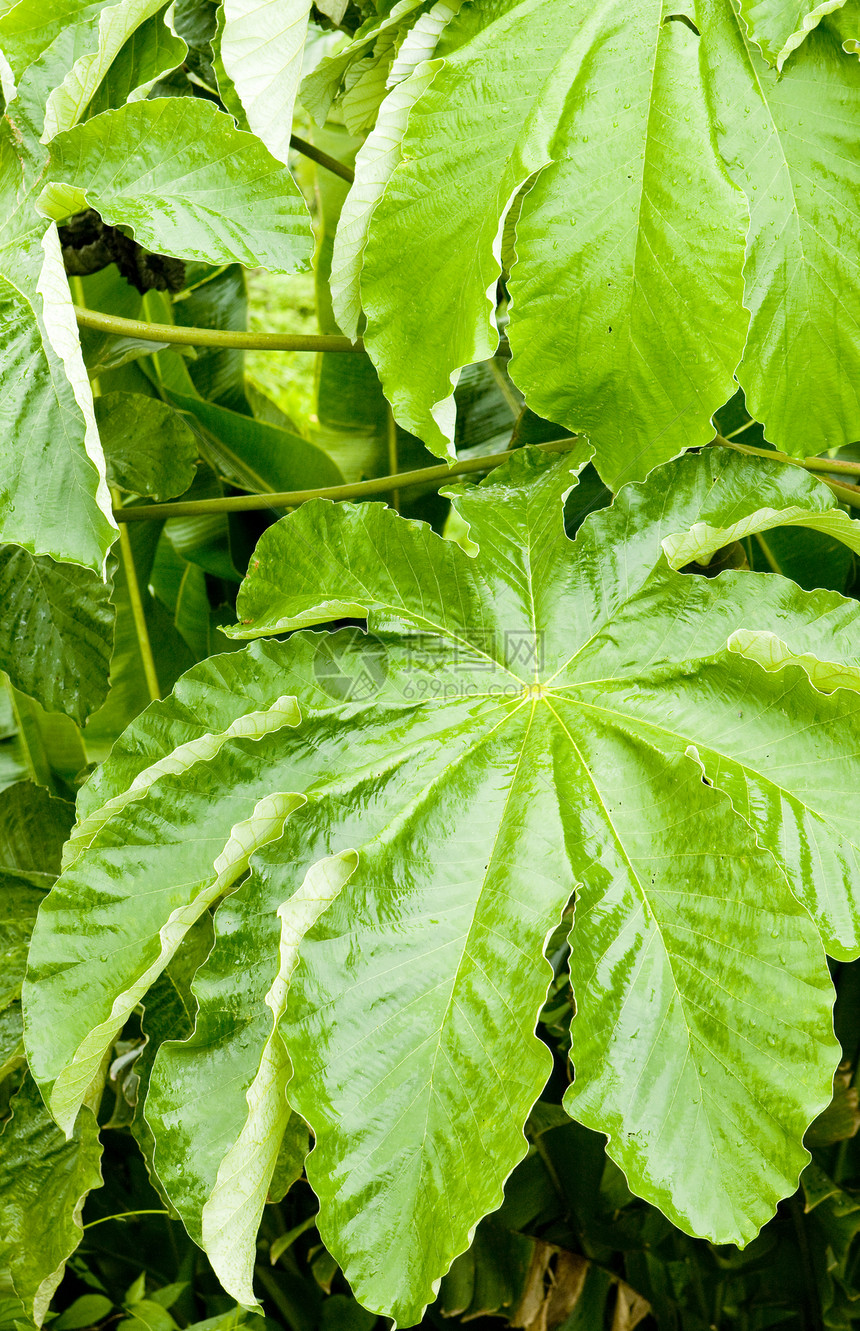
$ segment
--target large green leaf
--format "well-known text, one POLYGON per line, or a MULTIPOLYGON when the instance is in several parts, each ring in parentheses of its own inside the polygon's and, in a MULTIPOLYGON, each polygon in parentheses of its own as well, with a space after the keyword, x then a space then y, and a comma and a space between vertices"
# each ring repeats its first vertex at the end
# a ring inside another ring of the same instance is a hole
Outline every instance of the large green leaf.
MULTIPOLYGON (((15 89, 7 89, 8 117, 20 135, 29 141, 25 150, 37 156, 39 140, 46 141, 59 128, 66 128, 73 123, 97 88, 115 49, 114 42, 119 36, 123 42, 146 17, 147 0, 132 0, 111 5, 109 0, 57 0, 48 10, 36 0, 21 0, 7 7, 0 18, 0 43, 15 89)), ((149 13, 158 7, 149 3, 149 13)))
MULTIPOLYGON (((0 947, 4 959, 0 977, 0 1011, 19 999, 24 977, 30 937, 40 901, 46 888, 50 887, 59 872, 62 846, 73 821, 73 807, 64 801, 52 798, 44 789, 29 782, 18 782, 2 792, 0 799, 0 947)), ((0 1064, 4 1052, 0 1049, 0 1064)))
POLYGON ((184 412, 202 428, 213 462, 221 473, 240 485, 266 493, 342 484, 343 477, 337 465, 320 446, 286 430, 207 401, 170 392, 168 396, 173 405, 184 412))
POLYGON ((105 556, 115 535, 90 389, 83 363, 57 233, 32 208, 45 153, 37 141, 43 127, 46 92, 60 82, 74 63, 79 48, 89 49, 102 5, 67 0, 49 15, 30 0, 22 0, 0 18, 0 44, 17 85, 0 126, 0 324, 3 344, 0 413, 4 423, 2 451, 3 490, 0 494, 0 537, 39 555, 48 555, 104 572, 105 556))
POLYGON ((399 0, 390 9, 389 13, 373 13, 361 26, 350 43, 342 50, 325 57, 302 83, 300 94, 302 103, 319 124, 324 123, 328 111, 346 75, 360 61, 380 42, 384 42, 393 35, 398 38, 413 25, 420 12, 430 7, 426 0, 399 0))
MULTIPOLYGON (((426 463, 426 454, 419 442, 397 431, 373 365, 366 354, 319 353, 315 377, 315 416, 314 439, 325 447, 350 481, 394 471, 416 470, 426 463)), ((334 334, 340 330, 332 308, 331 263, 341 209, 349 189, 345 182, 332 173, 322 170, 317 173, 317 193, 319 201, 321 229, 315 265, 317 317, 321 333, 334 334)), ((336 127, 315 133, 316 144, 350 166, 361 143, 336 127)))
POLYGON ((117 4, 96 8, 98 23, 89 36, 88 46, 93 48, 76 59, 59 85, 50 92, 46 104, 42 141, 47 143, 58 133, 72 128, 80 120, 116 58, 141 26, 154 17, 163 6, 162 0, 122 0, 117 4))
POLYGON ((127 101, 139 99, 147 95, 153 84, 172 70, 183 63, 188 51, 186 43, 170 31, 165 20, 166 7, 162 7, 130 34, 113 60, 86 110, 87 117, 121 106, 127 101))
POLYGON ((460 5, 454 0, 453 4, 437 3, 406 36, 399 51, 397 83, 382 104, 375 127, 358 153, 355 163, 355 180, 342 208, 333 252, 330 284, 333 309, 343 331, 352 337, 357 336, 361 319, 360 282, 363 260, 373 214, 402 156, 400 144, 413 106, 432 81, 436 70, 429 62, 440 34, 460 5))
POLYGON ((14 212, 16 183, 20 180, 21 166, 4 126, 0 125, 0 206, 11 209, 5 231, 0 228, 0 327, 3 331, 0 464, 4 481, 0 496, 0 539, 20 545, 34 555, 48 555, 103 572, 107 552, 116 535, 105 478, 103 457, 94 418, 91 392, 83 362, 56 229, 34 218, 29 222, 14 212))
POLYGON ((5 789, 0 800, 0 868, 18 874, 25 874, 37 885, 48 886, 60 871, 62 847, 71 829, 74 818, 72 805, 54 798, 46 790, 27 782, 19 782, 5 789))
POLYGON ((739 571, 705 579, 673 569, 695 533, 802 507, 819 522, 823 486, 797 469, 766 469, 726 449, 683 458, 585 520, 572 543, 564 534, 561 504, 590 452, 581 445, 562 458, 527 449, 456 500, 477 556, 379 505, 308 504, 264 534, 239 600, 239 636, 260 636, 366 615, 370 632, 302 633, 202 663, 138 720, 81 793, 63 875, 39 911, 24 994, 31 1065, 57 1120, 69 1130, 105 1048, 207 909, 235 890, 216 915, 216 945, 196 984, 200 1038, 161 1051, 150 1091, 156 1167, 163 1187, 207 1247, 228 1290, 250 1297, 254 1221, 269 1183, 288 1101, 315 1133, 307 1174, 321 1201, 318 1229, 362 1302, 411 1326, 482 1215, 500 1205, 505 1178, 526 1150, 522 1126, 551 1069, 550 1053, 533 1033, 551 975, 542 948, 575 894, 572 965, 576 1003, 570 1112, 601 1132, 633 1185, 685 1230, 745 1244, 794 1185, 806 1158, 802 1132, 829 1099, 838 1051, 831 1036, 831 988, 821 938, 837 957, 860 953, 855 802, 858 712, 851 692, 820 693, 810 681, 817 656, 857 673, 857 605, 831 592, 806 593, 780 576, 739 571), (328 858, 357 854, 357 867, 301 939, 281 1021, 286 966, 282 931, 328 858), (777 622, 787 661, 762 670, 755 642, 777 622))
MULTIPOLYGON (((26 1315, 41 1325, 49 1301, 62 1276, 66 1257, 77 1247, 81 1237, 80 1212, 86 1193, 101 1182, 98 1166, 100 1150, 96 1120, 88 1107, 82 1110, 72 1138, 67 1142, 52 1120, 31 1077, 27 1073, 11 1100, 11 1116, 0 1125, 0 1286, 5 1294, 14 1293, 23 1303, 26 1315)), ((18 1068, 20 1009, 17 999, 25 971, 28 940, 43 891, 59 872, 61 847, 70 827, 72 806, 23 781, 0 794, 0 951, 4 957, 0 988, 0 1079, 18 1068)))
MULTIPOLYGON (((778 446, 798 455, 817 452, 860 436, 860 352, 857 265, 849 237, 860 215, 860 184, 852 147, 858 135, 860 65, 845 58, 838 21, 845 11, 818 6, 817 22, 780 72, 767 64, 730 0, 698 0, 688 18, 660 0, 595 6, 564 0, 495 0, 461 8, 438 38, 397 76, 423 25, 447 8, 437 4, 403 41, 376 124, 358 158, 355 184, 344 210, 332 277, 336 313, 345 331, 354 334, 365 311, 367 345, 399 420, 441 455, 450 450, 453 432, 452 387, 461 366, 491 355, 499 339, 492 313, 506 216, 517 213, 509 289, 512 375, 534 411, 593 438, 600 475, 612 482, 643 476, 655 464, 711 437, 711 414, 732 394, 736 367, 750 407, 778 446), (403 356, 403 345, 421 347, 421 356, 403 356)), ((787 25, 789 39, 804 5, 752 5, 787 25)))
MULTIPOLYGON (((245 331, 248 326, 246 274, 238 264, 220 270, 187 268, 188 290, 172 303, 172 318, 180 325, 210 327, 234 331, 245 331)), ((231 348, 200 348, 195 359, 186 366, 190 380, 199 395, 231 410, 251 415, 245 389, 244 372, 245 352, 231 348)))
POLYGON ((74 720, 62 713, 48 712, 34 699, 20 692, 7 681, 7 688, 16 730, 16 748, 28 777, 62 800, 74 799, 79 784, 86 774, 88 758, 83 742, 81 729, 74 720))
POLYGON ((41 890, 17 875, 0 870, 0 939, 3 949, 3 969, 0 975, 0 1009, 5 1008, 20 997, 21 987, 25 975, 28 946, 39 903, 43 894, 41 890))
POLYGON ((278 908, 279 949, 276 975, 266 977, 265 963, 272 958, 267 949, 263 968, 251 966, 245 950, 259 906, 254 892, 240 891, 218 919, 218 947, 212 962, 201 971, 193 989, 201 1002, 197 1026, 191 1041, 163 1047, 156 1064, 147 1115, 158 1141, 154 1162, 191 1233, 201 1241, 226 1286, 241 1291, 240 1302, 254 1304, 251 1260, 263 1206, 274 1177, 283 1140, 301 1145, 300 1121, 291 1113, 285 1094, 292 1070, 279 1027, 301 943, 306 933, 348 882, 358 859, 352 850, 313 864, 293 896, 278 908), (250 1085, 245 1080, 248 1059, 237 1058, 256 1038, 258 1066, 250 1085), (243 1001, 239 1009, 235 998, 237 964, 243 971, 243 1001), (189 1089, 195 1102, 195 1113, 189 1115, 183 1092, 189 1089), (240 1022, 224 1022, 225 1011, 235 1010, 240 1022), (174 1167, 183 1154, 186 1162, 181 1172, 174 1167), (161 1156, 167 1156, 167 1169, 161 1173, 161 1156), (236 1078, 229 1083, 225 1074, 229 1067, 236 1078))
POLYGON ((855 250, 847 240, 860 220, 860 169, 854 149, 860 129, 860 62, 846 57, 827 16, 777 74, 743 35, 730 0, 701 0, 702 60, 720 150, 735 181, 746 193, 750 214, 743 301, 751 313, 748 339, 738 376, 750 412, 765 424, 767 437, 783 449, 802 456, 860 438, 860 336, 860 270, 855 250))
POLYGON ((290 174, 253 135, 241 131, 209 101, 196 98, 157 98, 135 102, 100 115, 53 139, 42 206, 59 220, 90 205, 110 224, 128 226, 141 246, 154 251, 214 264, 238 261, 249 267, 264 266, 277 273, 306 267, 313 249, 309 221, 304 201, 290 174))
POLYGON ((361 297, 368 319, 367 344, 400 421, 441 453, 452 439, 451 387, 460 366, 492 355, 498 340, 488 296, 500 273, 498 245, 504 216, 523 184, 535 178, 522 203, 517 230, 518 261, 511 276, 513 375, 534 410, 596 439, 598 467, 606 480, 643 475, 656 463, 711 437, 710 414, 730 396, 746 327, 741 280, 746 210, 712 144, 699 65, 699 39, 684 22, 664 22, 661 0, 571 9, 567 2, 500 1, 464 8, 450 21, 435 54, 445 62, 423 65, 382 104, 381 123, 413 87, 418 93, 402 142, 401 156, 372 214, 361 276, 361 297), (423 357, 408 362, 394 349, 415 339, 423 357), (498 51, 528 52, 528 58, 499 61, 498 51))
POLYGON ((130 492, 163 500, 182 494, 193 482, 197 457, 197 441, 190 427, 180 414, 158 399, 135 393, 110 392, 96 399, 96 414, 106 458, 107 469, 112 484, 130 492))

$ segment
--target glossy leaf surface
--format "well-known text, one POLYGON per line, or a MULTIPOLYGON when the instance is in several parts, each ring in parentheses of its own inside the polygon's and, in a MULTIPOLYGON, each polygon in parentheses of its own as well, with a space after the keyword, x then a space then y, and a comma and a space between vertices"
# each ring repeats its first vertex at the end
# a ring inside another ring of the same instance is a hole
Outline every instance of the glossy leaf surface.
POLYGON ((114 612, 110 602, 110 589, 91 569, 55 562, 47 556, 34 556, 14 545, 0 546, 0 669, 5 670, 15 687, 39 701, 49 711, 66 713, 81 723, 104 702, 114 631, 114 612))
MULTIPOLYGON (((94 419, 91 392, 77 340, 72 307, 55 228, 11 214, 6 245, 0 231, 0 322, 3 328, 2 435, 0 446, 3 486, 0 496, 0 534, 4 541, 17 543, 34 555, 47 555, 103 572, 106 554, 115 537, 104 471, 104 461, 94 419)), ((15 207, 14 189, 21 173, 10 142, 0 133, 0 170, 8 180, 9 191, 2 203, 7 210, 15 207)))
POLYGON ((65 1262, 81 1240, 80 1208, 87 1193, 101 1184, 99 1162, 101 1151, 95 1117, 88 1108, 82 1109, 74 1131, 68 1141, 49 1115, 29 1074, 12 1102, 12 1117, 3 1126, 0 1155, 0 1271, 10 1279, 11 1286, 27 1310, 40 1325, 63 1274, 65 1262))
POLYGON ((316 1143, 306 1169, 320 1200, 319 1231, 362 1303, 411 1326, 482 1215, 500 1205, 505 1180, 525 1151, 522 1126, 550 1071, 549 1053, 533 1032, 551 975, 542 948, 575 895, 571 966, 576 998, 569 1111, 610 1138, 608 1149, 639 1193, 654 1200, 677 1225, 723 1242, 747 1242, 798 1180, 804 1128, 828 1101, 838 1052, 829 1035, 830 985, 821 935, 836 956, 860 953, 860 927, 854 902, 857 715, 852 692, 820 693, 805 662, 826 651, 848 671, 856 667, 857 608, 833 592, 805 593, 782 577, 737 570, 710 579, 675 571, 682 542, 770 509, 806 508, 813 524, 826 506, 818 481, 777 472, 765 506, 759 467, 727 450, 682 459, 587 518, 572 543, 563 533, 562 502, 590 453, 583 445, 558 458, 528 450, 456 499, 476 556, 383 507, 309 503, 264 534, 240 597, 238 635, 256 637, 366 616, 370 632, 302 633, 201 664, 137 721, 81 795, 63 874, 39 913, 25 995, 31 1064, 59 1121, 70 1126, 102 1051, 209 905, 217 905, 215 947, 195 983, 199 1030, 188 1044, 163 1047, 154 1067, 147 1110, 160 1180, 236 1297, 248 1297, 254 1254, 252 1219, 270 1180, 287 1102, 310 1124, 316 1143), (280 1021, 283 933, 315 866, 349 852, 358 864, 302 938, 280 1021), (778 621, 787 659, 768 671, 749 641, 778 621), (243 1242, 225 1251, 220 1226, 239 1215, 243 1242), (73 903, 88 902, 88 938, 73 929, 73 903), (277 1030, 293 1068, 273 1065, 277 1030))
POLYGON ((238 261, 249 267, 264 266, 275 272, 290 272, 307 265, 312 249, 307 209, 290 174, 253 135, 236 129, 231 119, 205 100, 190 98, 156 99, 134 102, 95 118, 53 139, 42 206, 60 219, 91 205, 111 224, 129 226, 139 244, 155 252, 216 264, 238 261))
POLYGON ((14 1294, 23 1306, 23 1315, 41 1326, 51 1297, 63 1275, 64 1263, 81 1241, 80 1211, 87 1193, 102 1182, 98 1166, 101 1152, 95 1118, 89 1108, 82 1109, 70 1140, 66 1140, 50 1116, 29 1073, 16 1077, 19 1061, 16 1045, 20 1028, 20 986, 25 972, 27 944, 40 900, 59 870, 61 847, 70 827, 72 807, 31 783, 20 782, 0 795, 0 949, 4 958, 0 987, 0 1102, 3 1106, 3 1120, 0 1124, 0 1281, 5 1295, 14 1294))
POLYGON ((860 318, 857 258, 847 240, 860 218, 860 170, 853 149, 860 126, 860 62, 847 57, 827 15, 787 62, 781 74, 767 67, 754 44, 745 38, 728 0, 702 0, 702 21, 713 39, 701 47, 705 81, 712 103, 718 144, 734 182, 746 193, 750 220, 744 276, 744 303, 751 312, 748 338, 738 375, 750 411, 764 423, 767 438, 784 450, 802 457, 860 437, 860 405, 855 387, 860 366, 860 342, 855 334, 860 318))
POLYGON ((96 414, 111 483, 126 491, 164 500, 180 495, 190 486, 194 478, 198 449, 196 437, 186 420, 166 403, 140 394, 112 392, 96 398, 96 414))

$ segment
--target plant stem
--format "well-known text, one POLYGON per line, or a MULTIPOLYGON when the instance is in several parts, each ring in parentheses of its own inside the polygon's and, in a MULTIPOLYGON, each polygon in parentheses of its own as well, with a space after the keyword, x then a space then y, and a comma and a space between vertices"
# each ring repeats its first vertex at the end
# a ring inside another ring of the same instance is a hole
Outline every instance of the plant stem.
MULTIPOLYGON (((760 449, 731 442, 720 436, 716 436, 711 442, 714 445, 727 447, 747 455, 760 457, 774 463, 796 466, 814 473, 837 473, 860 476, 860 464, 845 461, 831 460, 819 458, 797 459, 776 451, 760 449)), ((860 486, 830 480, 826 474, 822 474, 818 477, 823 483, 829 486, 841 501, 851 506, 860 507, 860 486)))
MULTIPOLYGON (((510 451, 468 459, 453 466, 444 465, 377 478, 349 485, 263 495, 251 494, 220 499, 152 504, 114 510, 114 517, 119 524, 133 521, 162 520, 173 517, 187 517, 228 512, 257 511, 269 508, 294 508, 312 499, 351 500, 390 492, 396 489, 431 483, 474 472, 493 470, 513 456, 510 451)), ((577 436, 569 437, 536 445, 542 451, 563 452, 568 450, 577 436)))
POLYGON ((782 570, 775 559, 771 550, 761 533, 755 533, 755 538, 768 565, 773 573, 781 574, 782 570))
POLYGON ((255 1267, 255 1273, 266 1293, 271 1299, 284 1319, 287 1327, 291 1327, 293 1323, 293 1317, 294 1311, 290 1303, 281 1290, 278 1282, 274 1275, 259 1262, 255 1267))
POLYGON ((245 331, 232 331, 165 324, 154 324, 88 310, 76 305, 75 314, 79 326, 101 332, 143 340, 171 344, 254 350, 332 352, 361 352, 364 348, 361 339, 354 343, 345 337, 332 335, 256 334, 245 331))
MULTIPOLYGON (((119 531, 120 553, 125 576, 133 622, 148 692, 151 700, 156 701, 162 698, 140 591, 129 532, 126 526, 120 524, 119 531)), ((117 491, 112 491, 115 514, 123 511, 117 491)))
POLYGON ((731 432, 726 437, 725 435, 726 440, 732 440, 757 424, 759 423, 753 419, 751 419, 741 426, 731 432))
POLYGON ((290 140, 291 146, 297 151, 351 184, 355 178, 354 171, 346 165, 297 135, 293 134, 290 140))
POLYGON ((745 454, 764 458, 773 461, 799 466, 814 472, 850 475, 860 477, 860 463, 846 460, 813 457, 805 459, 797 459, 776 451, 761 449, 746 445, 731 443, 729 439, 717 437, 713 442, 717 444, 727 445, 745 454))
MULTIPOLYGON (((388 462, 390 474, 395 475, 399 472, 399 463, 397 441, 397 425, 390 405, 388 405, 387 414, 387 428, 388 462)), ((399 489, 391 489, 391 506, 399 512, 400 506, 400 494, 399 489)))
POLYGON ((129 1218, 145 1215, 150 1215, 169 1216, 168 1212, 164 1210, 148 1209, 136 1211, 130 1211, 102 1217, 84 1224, 81 1228, 87 1230, 109 1221, 123 1220, 129 1218))

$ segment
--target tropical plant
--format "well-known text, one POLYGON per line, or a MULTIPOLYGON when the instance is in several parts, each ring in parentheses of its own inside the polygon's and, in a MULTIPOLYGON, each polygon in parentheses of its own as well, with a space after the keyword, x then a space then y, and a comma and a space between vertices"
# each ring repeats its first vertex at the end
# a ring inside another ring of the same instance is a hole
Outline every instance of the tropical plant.
POLYGON ((858 1102, 860 1015, 859 765, 860 343, 859 0, 633 0, 361 0, 16 0, 0 5, 0 401, 0 660, 6 691, 0 723, 0 1325, 332 1331, 502 1318, 529 1331, 849 1326, 860 1320, 858 1102))

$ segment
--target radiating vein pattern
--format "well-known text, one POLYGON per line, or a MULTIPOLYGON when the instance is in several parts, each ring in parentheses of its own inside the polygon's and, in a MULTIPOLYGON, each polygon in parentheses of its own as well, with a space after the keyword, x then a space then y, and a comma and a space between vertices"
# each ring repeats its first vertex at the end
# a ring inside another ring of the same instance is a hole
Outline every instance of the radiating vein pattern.
POLYGON ((474 554, 379 505, 308 504, 264 532, 240 595, 234 636, 256 642, 196 667, 131 727, 82 794, 64 872, 39 912, 23 996, 31 1064, 55 1116, 69 1131, 102 1055, 135 1002, 147 1003, 166 973, 192 973, 196 1026, 185 1039, 162 1041, 149 1076, 144 1113, 159 1182, 228 1290, 245 1303, 253 1297, 256 1223, 283 1149, 291 1179, 301 1167, 305 1121, 314 1136, 306 1174, 320 1201, 318 1230, 362 1304, 413 1326, 480 1218, 500 1205, 507 1176, 528 1150, 522 1127, 551 1070, 551 1054, 535 1032, 552 973, 543 953, 550 934, 572 916, 570 971, 576 1002, 568 1112, 602 1133, 633 1188, 688 1232, 746 1244, 798 1182, 806 1126, 828 1101, 838 1052, 831 1035, 832 990, 825 955, 860 955, 856 822, 860 720, 856 687, 825 693, 815 683, 860 672, 857 606, 832 592, 806 593, 782 577, 735 570, 710 579, 679 570, 734 530, 768 530, 784 518, 855 544, 856 524, 834 518, 830 491, 798 468, 768 473, 730 449, 687 456, 630 485, 567 538, 563 507, 592 451, 580 442, 561 456, 524 448, 480 484, 453 492, 474 554), (214 943, 203 960, 199 932, 214 913, 214 943), (780 651, 765 658, 764 633, 778 623, 780 651), (367 627, 318 631, 345 616, 367 627))

